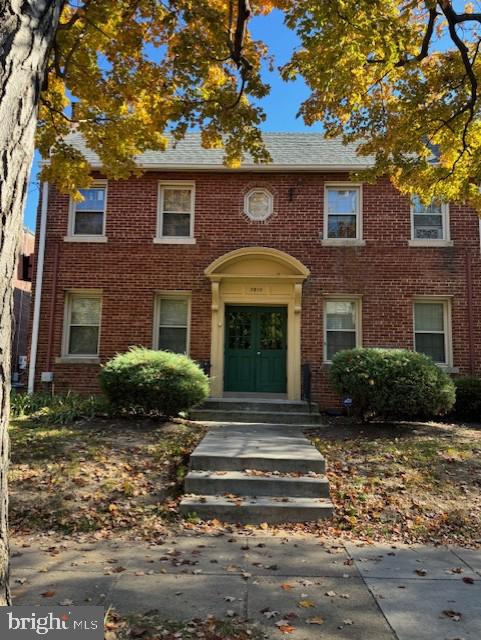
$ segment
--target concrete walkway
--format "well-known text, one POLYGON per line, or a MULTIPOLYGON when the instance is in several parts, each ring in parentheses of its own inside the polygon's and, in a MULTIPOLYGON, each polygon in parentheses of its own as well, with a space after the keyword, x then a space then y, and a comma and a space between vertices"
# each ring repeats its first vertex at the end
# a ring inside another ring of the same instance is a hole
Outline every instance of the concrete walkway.
POLYGON ((280 537, 187 535, 166 539, 164 544, 98 542, 84 545, 67 542, 54 545, 46 538, 31 542, 19 541, 13 547, 12 578, 14 604, 93 604, 112 605, 124 613, 157 609, 164 618, 187 619, 212 615, 219 617, 238 615, 262 626, 267 638, 281 638, 284 634, 277 627, 285 623, 296 629, 287 636, 295 640, 435 640, 479 640, 481 636, 481 551, 427 547, 343 545, 310 537, 280 537))

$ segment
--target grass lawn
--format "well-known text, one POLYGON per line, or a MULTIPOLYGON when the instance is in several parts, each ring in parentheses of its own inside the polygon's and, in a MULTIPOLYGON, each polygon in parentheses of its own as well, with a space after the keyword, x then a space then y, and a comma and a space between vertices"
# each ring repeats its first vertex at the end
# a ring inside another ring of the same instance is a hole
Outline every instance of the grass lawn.
MULTIPOLYGON (((127 537, 154 540, 182 522, 177 507, 189 454, 205 433, 205 428, 182 422, 162 424, 152 420, 136 421, 106 419, 86 421, 65 427, 45 426, 23 417, 11 422, 12 451, 10 524, 13 534, 55 533, 104 537, 127 537)), ((287 525, 284 530, 363 540, 446 543, 475 546, 481 544, 481 426, 440 423, 411 423, 365 426, 340 418, 330 420, 327 426, 309 430, 308 435, 328 460, 328 472, 336 514, 333 520, 305 525, 287 525)), ((198 524, 195 519, 184 523, 185 528, 211 531, 221 527, 221 523, 198 524)), ((266 525, 260 525, 264 532, 271 529, 266 525)))
POLYGON ((481 425, 466 425, 443 423, 406 423, 386 425, 362 425, 341 418, 329 420, 329 426, 309 433, 311 439, 328 461, 327 466, 332 498, 336 508, 334 523, 325 524, 320 530, 338 536, 385 541, 444 543, 479 546, 481 542, 481 425))
POLYGON ((165 621, 154 613, 147 613, 143 615, 129 616, 122 616, 114 612, 109 612, 105 625, 105 640, 129 640, 135 638, 173 640, 236 640, 260 640, 265 637, 261 630, 240 620, 218 620, 212 617, 203 620, 197 619, 187 622, 165 621))
POLYGON ((11 421, 10 428, 12 456, 10 471, 10 525, 13 535, 55 531, 62 534, 94 534, 95 538, 127 536, 153 540, 165 533, 165 524, 177 517, 177 502, 190 453, 206 431, 201 427, 179 422, 165 424, 151 420, 94 420, 77 423, 70 426, 46 426, 23 417, 11 421))

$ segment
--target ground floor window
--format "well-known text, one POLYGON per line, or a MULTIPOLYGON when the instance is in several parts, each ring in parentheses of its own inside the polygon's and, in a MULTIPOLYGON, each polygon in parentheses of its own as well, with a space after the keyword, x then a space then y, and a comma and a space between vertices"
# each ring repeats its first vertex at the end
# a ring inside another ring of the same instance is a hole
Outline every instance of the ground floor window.
POLYGON ((63 355, 68 356, 80 357, 85 356, 97 356, 99 352, 99 345, 101 310, 101 294, 97 292, 68 292, 66 299, 64 337, 63 355))
POLYGON ((154 348, 179 353, 188 353, 189 339, 190 296, 183 294, 160 294, 157 299, 154 344, 154 348))
POLYGON ((450 362, 450 304, 449 300, 437 299, 417 299, 414 303, 414 336, 415 350, 431 357, 436 363, 448 365, 450 362))
POLYGON ((325 332, 324 336, 325 352, 325 361, 330 362, 335 354, 339 351, 353 348, 360 345, 360 300, 356 298, 334 298, 325 300, 325 313, 324 322, 325 332))

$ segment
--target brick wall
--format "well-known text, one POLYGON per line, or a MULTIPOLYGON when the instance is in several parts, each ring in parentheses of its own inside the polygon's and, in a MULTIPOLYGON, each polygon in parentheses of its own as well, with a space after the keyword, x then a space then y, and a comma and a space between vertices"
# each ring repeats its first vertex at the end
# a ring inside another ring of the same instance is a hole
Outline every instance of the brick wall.
POLYGON ((311 363, 315 398, 325 407, 336 402, 327 382, 327 366, 322 364, 323 342, 323 294, 362 294, 363 346, 395 346, 409 348, 413 346, 412 299, 414 295, 433 294, 453 296, 452 308, 454 365, 466 374, 473 366, 476 373, 481 373, 481 269, 478 219, 475 213, 463 206, 450 205, 450 224, 453 247, 414 248, 407 245, 410 235, 410 214, 408 200, 395 191, 387 180, 363 187, 363 236, 367 245, 360 247, 329 247, 320 245, 319 234, 323 228, 324 181, 348 180, 348 176, 336 174, 202 173, 150 173, 125 181, 109 182, 105 244, 64 242, 68 218, 68 198, 51 189, 48 208, 48 226, 37 367, 37 381, 41 371, 54 371, 56 390, 96 391, 97 365, 54 363, 60 354, 65 290, 73 288, 101 288, 103 292, 100 356, 102 361, 134 344, 151 346, 155 291, 180 289, 192 291, 191 357, 208 360, 210 353, 210 284, 203 274, 205 267, 217 257, 236 248, 256 245, 277 248, 299 259, 312 272, 304 287, 302 313, 302 360, 311 363), (165 245, 152 243, 156 228, 158 182, 163 179, 196 181, 195 226, 196 245, 165 245), (274 213, 266 222, 251 222, 243 213, 244 194, 254 186, 265 186, 274 194, 274 213), (466 269, 468 260, 471 264, 473 285, 473 329, 471 337, 475 359, 471 364, 466 269), (50 340, 50 362, 46 360, 50 340))

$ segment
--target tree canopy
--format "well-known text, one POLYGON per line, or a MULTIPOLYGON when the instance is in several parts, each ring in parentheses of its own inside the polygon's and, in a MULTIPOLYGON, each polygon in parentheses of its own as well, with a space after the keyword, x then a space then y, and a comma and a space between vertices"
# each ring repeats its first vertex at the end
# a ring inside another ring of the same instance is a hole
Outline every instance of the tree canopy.
POLYGON ((467 201, 481 210, 481 139, 478 88, 480 79, 481 7, 447 0, 215 0, 196 2, 189 0, 88 0, 65 5, 49 60, 46 84, 41 98, 38 145, 44 155, 50 154, 51 164, 43 168, 43 177, 54 180, 67 191, 88 181, 88 167, 80 154, 65 142, 73 121, 91 148, 97 152, 111 177, 123 177, 136 170, 132 156, 148 148, 163 148, 167 141, 165 131, 170 130, 177 139, 190 127, 200 127, 204 146, 225 146, 226 162, 236 167, 247 152, 260 162, 269 161, 259 130, 265 117, 261 102, 270 89, 262 79, 261 65, 270 59, 266 45, 250 37, 249 17, 268 14, 274 7, 284 12, 286 24, 297 33, 300 45, 280 72, 286 81, 302 76, 311 92, 299 111, 307 124, 323 121, 327 135, 358 143, 360 154, 375 155, 376 167, 363 175, 365 179, 388 174, 400 190, 419 194, 426 202, 434 197, 467 201), (74 116, 67 115, 69 99, 76 101, 74 116))

